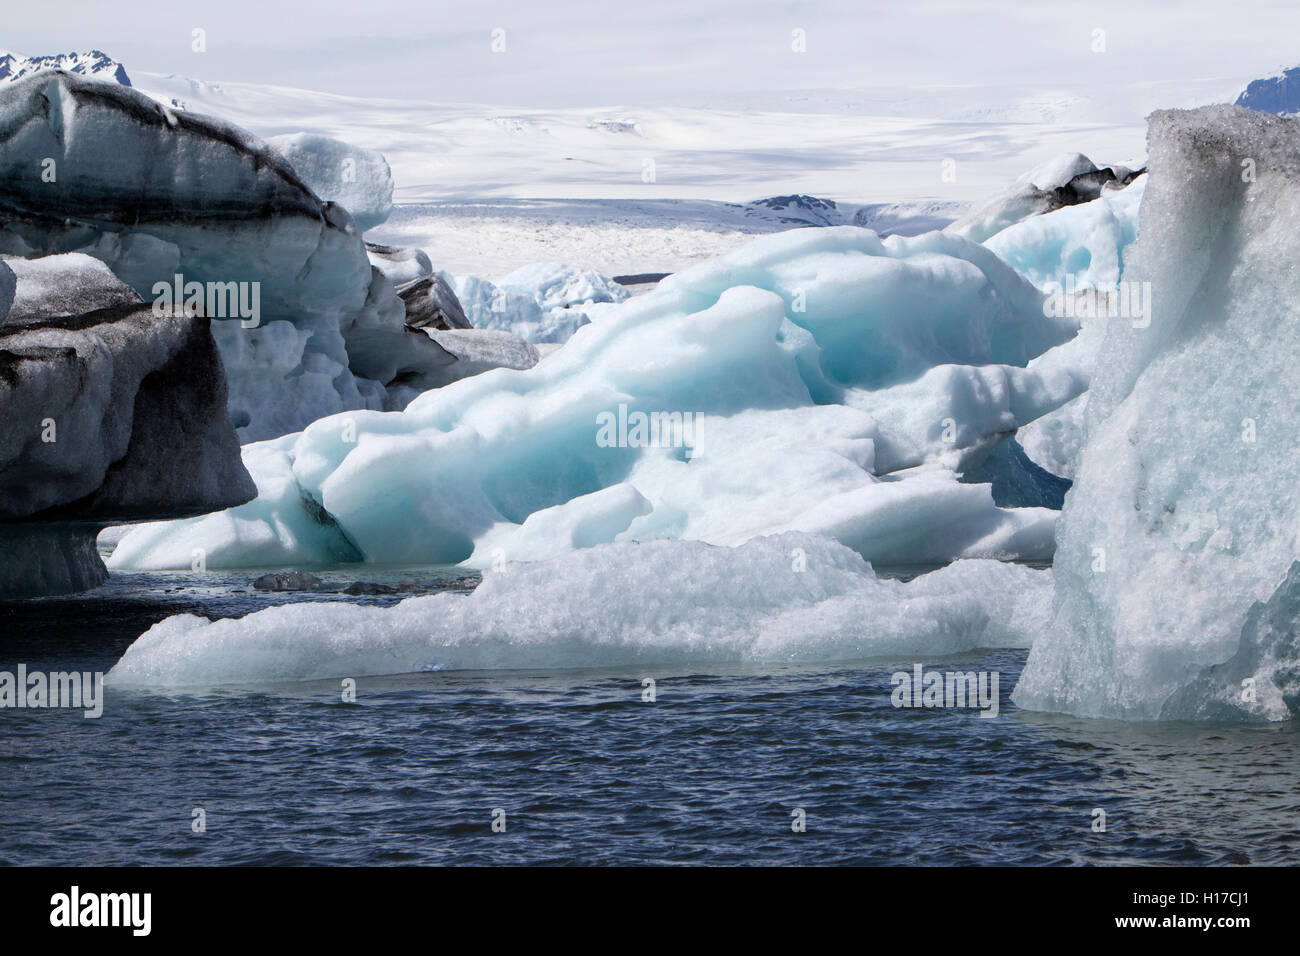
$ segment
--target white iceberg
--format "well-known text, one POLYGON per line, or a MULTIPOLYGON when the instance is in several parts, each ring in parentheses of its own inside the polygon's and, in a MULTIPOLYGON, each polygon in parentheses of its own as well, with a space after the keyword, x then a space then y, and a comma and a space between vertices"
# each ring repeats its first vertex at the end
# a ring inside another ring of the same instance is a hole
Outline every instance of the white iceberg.
POLYGON ((1150 127, 1151 176, 1141 208, 1141 231, 1124 270, 1128 280, 1152 283, 1153 307, 1149 326, 1109 321, 1088 398, 1086 440, 1076 481, 1062 511, 1054 570, 1057 610, 1053 627, 1034 646, 1013 698, 1023 707, 1097 717, 1144 719, 1234 715, 1241 720, 1294 716, 1296 666, 1294 561, 1300 552, 1300 511, 1295 492, 1300 456, 1294 428, 1300 420, 1300 303, 1294 266, 1300 251, 1294 224, 1300 217, 1300 129, 1291 121, 1227 106, 1155 113, 1150 127))
POLYGON ((1086 389, 1099 359, 1109 318, 1095 317, 1082 320, 1080 330, 1074 339, 1050 351, 1030 365, 1041 374, 1053 369, 1077 383, 1076 397, 1021 427, 1015 438, 1031 461, 1055 475, 1074 480, 1084 441, 1084 424, 1089 396, 1086 389))
POLYGON ((1094 200, 1106 189, 1122 188, 1135 180, 1141 171, 1118 165, 1099 167, 1086 156, 1078 153, 1068 153, 1057 156, 1022 175, 1006 191, 982 204, 944 228, 946 232, 981 242, 1016 224, 1061 208, 1094 200))
POLYGON ((542 310, 547 311, 597 303, 619 302, 629 298, 629 291, 609 277, 591 269, 569 266, 555 262, 543 262, 525 266, 497 280, 495 284, 503 290, 531 295, 542 310))
POLYGON ((0 85, 0 180, 7 184, 0 198, 0 253, 31 259, 77 251, 101 260, 145 301, 156 301, 176 285, 188 301, 195 287, 205 315, 212 319, 228 376, 230 413, 244 441, 273 437, 325 415, 350 409, 399 407, 412 390, 443 381, 443 368, 455 361, 427 336, 405 328, 403 305, 390 282, 371 265, 354 221, 343 207, 318 199, 289 164, 265 143, 220 120, 170 109, 128 87, 52 70, 0 85))
POLYGON ((318 134, 299 133, 272 137, 267 141, 293 168, 319 198, 339 204, 349 211, 358 231, 364 232, 385 222, 391 213, 394 184, 389 165, 381 153, 318 134))
POLYGON ((784 530, 816 531, 838 537, 869 559, 905 563, 983 556, 1043 560, 1051 555, 1055 511, 997 506, 988 484, 961 483, 957 475, 1026 423, 1077 396, 1084 380, 1045 355, 1042 368, 1022 366, 1074 334, 1073 323, 1044 316, 1041 294, 983 246, 942 234, 884 239, 852 226, 776 234, 666 280, 654 292, 607 309, 599 321, 580 328, 566 345, 527 370, 496 369, 423 394, 401 413, 358 412, 328 417, 245 458, 267 495, 213 519, 140 528, 122 540, 109 563, 114 568, 188 567, 192 548, 203 548, 210 568, 319 561, 323 549, 281 531, 325 524, 369 562, 484 562, 494 545, 515 561, 505 541, 530 541, 526 553, 536 554, 538 527, 553 527, 561 542, 571 540, 572 514, 548 524, 533 516, 618 485, 629 485, 651 508, 630 517, 615 539, 687 538, 728 545, 784 530))
POLYGON ((1050 601, 1050 573, 991 561, 964 561, 907 582, 879 578, 856 553, 827 539, 794 533, 754 540, 735 549, 678 540, 604 545, 543 562, 518 564, 486 572, 482 584, 470 595, 446 593, 410 598, 388 609, 331 603, 297 603, 214 622, 190 614, 167 618, 134 641, 108 675, 109 684, 156 689, 314 680, 435 670, 624 667, 648 669, 726 662, 777 664, 857 660, 886 657, 933 658, 988 647, 1027 647, 1045 623, 1050 601))
POLYGON ((593 306, 622 302, 630 297, 629 290, 597 271, 550 262, 544 262, 525 266, 494 282, 471 276, 445 276, 462 304, 472 326, 508 332, 532 344, 559 344, 567 341, 576 330, 590 321, 593 306))
MULTIPOLYGON (((1055 350, 1057 363, 1088 379, 1098 358, 1113 298, 1118 296, 1125 280, 1125 257, 1137 236, 1139 206, 1148 179, 1144 175, 1124 189, 1104 189, 1097 199, 1028 218, 999 231, 983 244, 1058 302, 1057 309, 1075 312, 1082 327, 1077 338, 1055 350)), ((1086 392, 1055 411, 1034 420, 1019 431, 1016 438, 1032 461, 1055 475, 1073 479, 1083 441, 1083 424, 1088 400, 1086 392)))
POLYGON ((572 321, 558 327, 545 328, 547 319, 531 293, 507 292, 488 280, 472 276, 455 276, 442 271, 441 276, 452 288, 465 313, 471 327, 507 332, 533 344, 545 341, 565 341, 584 321, 572 321))
POLYGON ((1070 289, 1116 290, 1123 277, 1125 250, 1136 240, 1139 206, 1146 187, 1147 176, 1142 176, 1126 188, 1104 190, 1096 200, 1065 207, 1010 225, 985 241, 985 245, 1042 290, 1065 286, 1068 276, 1070 289))

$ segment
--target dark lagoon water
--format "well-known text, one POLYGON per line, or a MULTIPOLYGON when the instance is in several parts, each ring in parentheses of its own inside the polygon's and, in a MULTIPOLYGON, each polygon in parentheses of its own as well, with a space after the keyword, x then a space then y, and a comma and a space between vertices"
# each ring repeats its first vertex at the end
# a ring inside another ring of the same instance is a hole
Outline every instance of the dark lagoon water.
MULTIPOLYGON (((786 668, 684 667, 679 671, 446 672, 359 679, 356 703, 343 702, 338 680, 168 695, 108 689, 103 717, 89 721, 78 711, 0 709, 0 862, 8 864, 456 864, 1296 864, 1300 859, 1300 738, 1293 725, 1253 728, 1095 722, 1019 711, 1008 699, 1027 652, 997 651, 922 662, 936 669, 1000 672, 1001 707, 991 720, 972 709, 895 709, 890 676, 915 661, 869 661, 786 668), (642 701, 644 677, 656 678, 656 700, 642 701), (206 833, 192 832, 193 809, 206 813, 206 833), (1106 833, 1092 832, 1096 808, 1106 812, 1106 833), (796 808, 806 815, 806 832, 791 831, 796 808), (491 827, 497 809, 505 810, 505 833, 491 827)), ((0 605, 0 669, 107 671, 133 639, 166 614, 239 615, 274 602, 344 599, 383 604, 397 599, 250 592, 251 574, 202 576, 130 574, 83 596, 0 605)), ((334 582, 452 576, 435 568, 321 574, 334 582)))

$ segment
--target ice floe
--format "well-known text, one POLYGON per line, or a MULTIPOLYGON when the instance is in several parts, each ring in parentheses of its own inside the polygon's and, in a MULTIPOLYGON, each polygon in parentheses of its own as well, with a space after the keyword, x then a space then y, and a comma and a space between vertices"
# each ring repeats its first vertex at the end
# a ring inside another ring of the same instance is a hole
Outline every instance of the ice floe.
POLYGON ((985 647, 1027 647, 1045 623, 1050 591, 1050 573, 992 561, 964 561, 906 582, 878 577, 856 553, 824 537, 788 533, 729 548, 682 541, 606 544, 544 561, 488 570, 472 595, 446 593, 410 598, 389 609, 337 604, 294 604, 214 622, 190 614, 167 618, 136 640, 106 677, 111 685, 154 689, 312 680, 436 670, 521 668, 664 667, 727 662, 777 664, 857 660, 886 657, 931 658, 985 647))

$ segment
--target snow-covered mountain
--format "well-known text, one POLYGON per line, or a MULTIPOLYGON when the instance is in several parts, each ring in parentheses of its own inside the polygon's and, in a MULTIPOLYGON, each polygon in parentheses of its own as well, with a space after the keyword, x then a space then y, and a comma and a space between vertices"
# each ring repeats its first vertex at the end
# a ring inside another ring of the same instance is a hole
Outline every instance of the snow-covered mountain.
MULTIPOLYGON (((1115 162, 1142 156, 1146 126, 1139 120, 1111 123, 1075 109, 1047 116, 1020 110, 971 118, 968 107, 981 98, 971 90, 874 91, 869 95, 755 95, 744 103, 705 99, 652 106, 544 108, 437 102, 410 92, 402 99, 376 99, 228 80, 218 81, 134 71, 136 86, 171 109, 219 116, 267 139, 304 132, 332 137, 382 154, 391 168, 397 212, 369 238, 379 243, 422 248, 453 275, 499 276, 532 262, 560 260, 613 275, 674 271, 734 249, 755 235, 806 225, 858 224, 884 232, 914 233, 942 227, 964 212, 968 204, 999 192, 1024 171, 1065 153, 1083 151, 1115 162)), ((1027 93, 1004 89, 987 102, 1020 102, 1027 93)))
POLYGON ((1235 105, 1284 116, 1300 113, 1300 66, 1281 71, 1271 76, 1252 81, 1236 100, 1235 105))
MULTIPOLYGON (((702 200, 750 203, 758 197, 815 196, 842 204, 911 201, 973 201, 1000 190, 1023 171, 1067 151, 1123 160, 1143 153, 1146 129, 1139 113, 1125 123, 1060 118, 1027 123, 1024 116, 951 120, 928 110, 942 104, 918 101, 910 115, 888 115, 885 103, 792 103, 773 102, 764 109, 684 105, 533 108, 435 102, 427 98, 375 99, 240 82, 209 82, 182 76, 135 72, 136 86, 170 107, 220 116, 263 137, 302 132, 319 133, 383 153, 392 169, 397 203, 498 199, 554 200, 702 200)), ((796 218, 819 218, 808 210, 794 210, 796 218)))
POLYGON ((131 81, 123 65, 102 51, 94 50, 84 53, 69 53, 28 57, 13 52, 0 50, 0 82, 11 82, 44 70, 60 69, 83 76, 111 81, 131 87, 131 81))
MULTIPOLYGON (((909 201, 969 202, 994 192, 1025 169, 1068 150, 1121 158, 1141 153, 1145 131, 1138 112, 1130 123, 1100 116, 1085 97, 1073 95, 1031 96, 1023 89, 999 89, 982 99, 977 90, 948 88, 755 96, 754 103, 677 103, 635 108, 524 108, 433 102, 423 97, 383 100, 284 87, 134 71, 131 78, 122 64, 102 51, 29 57, 0 50, 0 83, 52 68, 135 86, 171 108, 213 115, 237 124, 264 138, 299 133, 323 134, 384 154, 392 168, 397 203, 475 199, 683 199, 749 203, 756 197, 817 196, 845 204, 909 201), (973 102, 1009 103, 1005 109, 971 110, 973 102)), ((766 210, 818 225, 841 220, 833 208, 766 210)))

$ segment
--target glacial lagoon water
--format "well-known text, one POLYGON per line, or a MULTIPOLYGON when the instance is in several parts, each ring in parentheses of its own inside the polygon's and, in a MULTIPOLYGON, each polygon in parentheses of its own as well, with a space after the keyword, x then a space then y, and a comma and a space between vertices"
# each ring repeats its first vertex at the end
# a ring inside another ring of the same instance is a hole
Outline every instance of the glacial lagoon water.
MULTIPOLYGON (((1300 861, 1300 736, 1291 724, 1251 728, 1085 721, 1018 710, 1009 698, 1027 652, 986 651, 924 662, 927 668, 1000 673, 1000 715, 983 719, 975 709, 898 709, 891 704, 891 675, 918 662, 882 660, 782 668, 709 665, 648 674, 630 670, 438 672, 358 679, 356 703, 344 703, 339 680, 163 694, 108 688, 102 718, 86 720, 79 711, 0 709, 0 863, 7 864, 1102 864, 1294 864, 1300 861), (642 699, 647 676, 655 680, 654 702, 642 699), (1097 809, 1105 811, 1106 832, 1094 832, 1097 809), (202 809, 205 832, 194 832, 195 809, 202 809), (800 809, 807 832, 793 832, 800 809)), ((391 604, 399 598, 253 592, 250 573, 123 574, 89 594, 0 605, 0 669, 108 670, 134 638, 168 613, 239 616, 270 604, 309 599, 391 604)), ((455 576, 445 569, 364 569, 321 574, 335 582, 455 576)))

